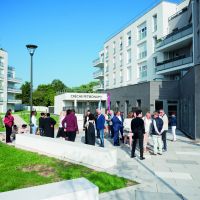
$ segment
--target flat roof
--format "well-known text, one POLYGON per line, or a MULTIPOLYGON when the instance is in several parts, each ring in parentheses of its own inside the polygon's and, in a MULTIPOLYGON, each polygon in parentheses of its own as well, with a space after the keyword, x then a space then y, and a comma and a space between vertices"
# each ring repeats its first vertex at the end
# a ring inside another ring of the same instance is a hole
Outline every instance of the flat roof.
POLYGON ((172 0, 159 0, 161 1, 157 3, 157 2, 152 4, 151 6, 145 9, 138 14, 125 25, 119 29, 119 30, 112 34, 105 40, 104 44, 110 40, 121 32, 128 27, 141 18, 146 14, 156 7, 160 4, 164 2, 167 2, 175 5, 179 5, 181 3, 185 1, 186 0, 183 0, 179 3, 172 2, 172 0))

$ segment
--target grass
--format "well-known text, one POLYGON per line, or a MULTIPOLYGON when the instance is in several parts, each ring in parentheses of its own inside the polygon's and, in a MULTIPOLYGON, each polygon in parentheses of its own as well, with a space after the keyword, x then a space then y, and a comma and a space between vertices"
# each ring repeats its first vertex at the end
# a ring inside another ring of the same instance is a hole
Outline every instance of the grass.
POLYGON ((77 178, 84 177, 99 187, 100 193, 118 189, 132 185, 137 184, 136 182, 120 177, 103 172, 98 172, 83 166, 59 160, 45 156, 22 150, 14 148, 16 147, 9 146, 0 142, 0 192, 8 191, 22 188, 44 184, 65 180, 73 179, 77 178))
MULTIPOLYGON (((28 111, 17 111, 19 112, 15 112, 14 114, 18 114, 27 124, 29 124, 30 118, 30 112, 28 111)), ((51 116, 56 122, 55 128, 56 126, 56 129, 59 125, 59 116, 57 115, 51 114, 51 116)), ((42 112, 37 112, 37 117, 36 115, 37 122, 37 124, 41 113, 42 112)))
POLYGON ((5 132, 5 127, 3 121, 3 116, 1 114, 0 119, 0 132, 5 132))

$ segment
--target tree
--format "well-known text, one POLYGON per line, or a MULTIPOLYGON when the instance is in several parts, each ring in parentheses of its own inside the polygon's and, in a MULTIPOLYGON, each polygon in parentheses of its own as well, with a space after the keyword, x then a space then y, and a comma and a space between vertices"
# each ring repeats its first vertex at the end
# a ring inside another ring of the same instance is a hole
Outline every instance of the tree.
POLYGON ((22 100, 22 104, 29 104, 30 102, 30 82, 25 82, 25 83, 21 85, 20 89, 22 90, 22 94, 17 94, 16 97, 17 99, 21 99, 22 100))

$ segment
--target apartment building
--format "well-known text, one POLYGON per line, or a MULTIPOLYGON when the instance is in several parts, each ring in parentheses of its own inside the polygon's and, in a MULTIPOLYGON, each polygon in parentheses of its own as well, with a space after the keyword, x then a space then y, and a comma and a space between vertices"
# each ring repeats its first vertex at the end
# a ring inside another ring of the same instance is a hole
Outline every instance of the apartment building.
POLYGON ((22 80, 18 78, 16 78, 15 73, 15 68, 12 67, 8 65, 8 54, 5 50, 1 49, 0 50, 0 112, 6 112, 8 108, 14 110, 15 108, 15 104, 20 104, 21 102, 21 100, 16 100, 15 95, 21 93, 21 90, 16 86, 20 84, 21 84, 22 80))
POLYGON ((105 42, 104 49, 101 53, 104 57, 104 77, 100 79, 104 81, 104 91, 111 93, 111 108, 115 110, 119 109, 126 114, 133 109, 141 108, 144 112, 148 111, 152 112, 163 108, 169 116, 174 112, 178 115, 178 126, 189 135, 193 138, 200 138, 200 118, 197 113, 200 92, 198 88, 198 84, 199 72, 198 72, 200 46, 199 33, 199 8, 199 0, 185 0, 178 4, 162 1, 152 8, 147 12, 105 42))

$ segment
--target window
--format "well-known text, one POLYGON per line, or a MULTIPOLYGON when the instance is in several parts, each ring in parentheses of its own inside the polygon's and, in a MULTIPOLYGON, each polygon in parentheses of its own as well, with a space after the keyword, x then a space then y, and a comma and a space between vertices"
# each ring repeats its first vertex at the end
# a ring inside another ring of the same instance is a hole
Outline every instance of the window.
POLYGON ((116 82, 116 72, 114 72, 113 75, 113 83, 115 86, 116 82))
POLYGON ((124 82, 123 81, 123 70, 120 70, 120 83, 124 82))
POLYGON ((121 51, 123 48, 123 44, 122 37, 120 37, 120 40, 119 47, 121 51))
POLYGON ((117 53, 116 52, 116 44, 117 43, 113 42, 113 54, 117 53))
POLYGON ((141 59, 146 57, 147 55, 147 47, 146 43, 146 42, 139 45, 138 46, 138 59, 141 59))
POLYGON ((127 33, 127 46, 130 46, 131 44, 131 31, 127 33))
POLYGON ((153 39, 153 52, 155 52, 157 43, 157 36, 154 36, 153 39))
POLYGON ((127 64, 130 64, 131 62, 131 49, 127 50, 127 64))
POLYGON ((120 65, 121 68, 123 64, 122 54, 122 52, 119 57, 120 65))
POLYGON ((153 32, 156 32, 157 30, 157 14, 153 16, 153 32))
POLYGON ((147 35, 147 31, 146 22, 142 24, 138 27, 138 39, 140 40, 144 39, 147 35))
POLYGON ((109 82, 108 75, 106 75, 105 78, 106 87, 108 87, 109 86, 109 82))
POLYGON ((105 72, 108 72, 109 71, 108 62, 107 60, 105 63, 105 72))
POLYGON ((131 79, 131 66, 127 67, 127 81, 130 81, 131 79))
POLYGON ((113 70, 116 69, 116 60, 114 56, 113 61, 113 70))
POLYGON ((105 58, 108 58, 108 54, 109 56, 108 51, 108 45, 105 49, 105 58))
POLYGON ((156 73, 157 61, 157 57, 153 57, 153 61, 154 69, 154 73, 156 73))
POLYGON ((139 75, 138 73, 139 77, 137 77, 141 79, 142 78, 146 78, 147 76, 147 63, 145 62, 142 63, 141 62, 138 66, 139 75))
POLYGON ((0 67, 1 67, 5 66, 3 64, 3 59, 4 58, 0 57, 0 67))
POLYGON ((141 108, 141 99, 137 99, 136 103, 136 107, 141 108))

